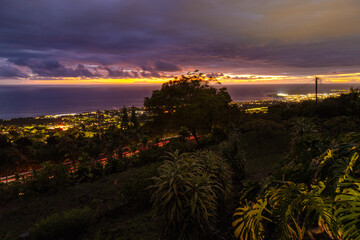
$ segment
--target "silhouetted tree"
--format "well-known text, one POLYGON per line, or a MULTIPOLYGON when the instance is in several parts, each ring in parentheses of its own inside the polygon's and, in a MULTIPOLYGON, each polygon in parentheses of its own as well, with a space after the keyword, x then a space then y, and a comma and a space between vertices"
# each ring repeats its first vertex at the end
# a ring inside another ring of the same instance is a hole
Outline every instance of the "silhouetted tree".
POLYGON ((198 132, 202 132, 207 133, 211 131, 214 125, 220 122, 229 106, 231 99, 225 88, 216 88, 210 85, 210 82, 206 80, 200 75, 185 76, 163 84, 160 90, 155 90, 150 98, 145 98, 144 105, 153 117, 154 125, 162 128, 167 127, 173 129, 178 130, 182 127, 187 127, 198 143, 198 132))

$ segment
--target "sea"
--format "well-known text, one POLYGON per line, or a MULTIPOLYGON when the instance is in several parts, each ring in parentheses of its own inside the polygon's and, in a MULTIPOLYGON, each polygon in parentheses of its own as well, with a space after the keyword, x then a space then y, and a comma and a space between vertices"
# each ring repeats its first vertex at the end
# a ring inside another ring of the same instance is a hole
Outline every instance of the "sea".
MULTIPOLYGON (((106 85, 74 86, 35 85, 17 86, 4 85, 0 87, 0 119, 4 119, 34 117, 47 115, 79 113, 101 110, 113 110, 122 108, 124 106, 128 107, 132 106, 143 107, 144 98, 151 96, 153 90, 160 89, 162 85, 106 85)), ((314 93, 314 84, 240 84, 236 85, 221 85, 221 87, 226 87, 234 102, 271 99, 276 93, 299 94, 314 93)), ((318 86, 319 93, 328 93, 341 90, 349 90, 351 87, 356 88, 360 88, 360 83, 333 84, 325 83, 318 86)))

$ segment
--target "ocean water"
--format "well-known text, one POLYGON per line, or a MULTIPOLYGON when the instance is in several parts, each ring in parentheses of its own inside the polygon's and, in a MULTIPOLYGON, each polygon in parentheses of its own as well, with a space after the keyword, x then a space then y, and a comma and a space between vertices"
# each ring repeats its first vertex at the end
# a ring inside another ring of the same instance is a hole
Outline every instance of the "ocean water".
MULTIPOLYGON (((100 85, 95 86, 0 86, 0 119, 5 119, 25 117, 34 117, 44 115, 88 112, 92 111, 118 109, 124 106, 143 106, 143 101, 145 97, 150 97, 153 90, 161 88, 160 85, 100 85)), ((255 85, 245 84, 243 85, 223 85, 228 91, 234 101, 243 101, 269 99, 271 95, 281 92, 292 94, 309 93, 314 91, 314 85, 308 84, 273 84, 255 85)), ((359 88, 360 84, 319 84, 319 92, 324 93, 334 90, 349 90, 350 87, 359 88)))

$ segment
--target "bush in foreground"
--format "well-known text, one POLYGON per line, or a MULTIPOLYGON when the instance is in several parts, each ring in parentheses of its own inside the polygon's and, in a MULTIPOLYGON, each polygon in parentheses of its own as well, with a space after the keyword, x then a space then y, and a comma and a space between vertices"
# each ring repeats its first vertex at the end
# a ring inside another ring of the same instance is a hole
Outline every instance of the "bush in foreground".
POLYGON ((76 239, 84 233, 92 221, 93 217, 92 211, 88 207, 81 209, 75 209, 68 211, 66 211, 60 214, 55 214, 48 217, 40 220, 31 227, 30 231, 31 239, 38 240, 46 240, 50 239, 54 240, 61 239, 76 239))

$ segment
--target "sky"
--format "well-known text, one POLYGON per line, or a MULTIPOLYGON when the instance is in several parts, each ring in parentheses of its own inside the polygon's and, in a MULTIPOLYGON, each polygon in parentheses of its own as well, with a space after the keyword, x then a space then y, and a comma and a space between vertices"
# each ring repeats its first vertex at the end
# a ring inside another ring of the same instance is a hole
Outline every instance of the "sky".
POLYGON ((215 77, 224 83, 294 83, 308 81, 319 75, 325 82, 360 82, 360 1, 354 0, 149 0, 0 0, 0 84, 87 84, 110 83, 160 83, 197 69, 209 77, 215 77))

